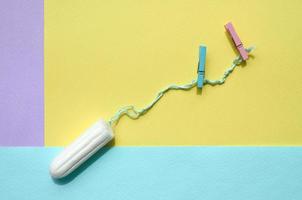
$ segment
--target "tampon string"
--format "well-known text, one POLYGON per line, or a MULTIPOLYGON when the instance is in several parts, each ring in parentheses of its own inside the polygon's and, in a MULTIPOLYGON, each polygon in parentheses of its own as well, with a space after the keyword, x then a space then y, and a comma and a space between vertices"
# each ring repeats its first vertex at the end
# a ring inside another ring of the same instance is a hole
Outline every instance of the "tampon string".
MULTIPOLYGON (((115 126, 113 125, 117 124, 121 117, 125 115, 134 120, 147 113, 168 91, 173 90, 189 90, 197 86, 197 81, 192 79, 191 83, 189 83, 182 85, 178 85, 174 84, 170 85, 163 89, 158 92, 156 98, 149 104, 145 107, 141 109, 137 109, 132 105, 126 106, 118 110, 116 113, 108 122, 111 126, 115 126)), ((225 71, 223 75, 220 79, 214 80, 205 79, 204 81, 204 85, 208 84, 212 86, 224 84, 229 75, 232 73, 235 68, 243 62, 243 60, 241 56, 237 56, 233 61, 230 67, 228 67, 225 71)), ((256 48, 252 47, 254 46, 245 49, 249 53, 256 48)))

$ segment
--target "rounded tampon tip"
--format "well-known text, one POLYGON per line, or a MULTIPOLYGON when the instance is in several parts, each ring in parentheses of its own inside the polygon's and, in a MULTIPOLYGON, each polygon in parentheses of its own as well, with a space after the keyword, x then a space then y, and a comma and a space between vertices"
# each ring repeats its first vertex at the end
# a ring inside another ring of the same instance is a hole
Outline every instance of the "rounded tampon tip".
POLYGON ((110 126, 103 120, 99 120, 89 128, 78 138, 57 155, 51 163, 49 168, 49 172, 52 178, 57 179, 63 178, 72 172, 77 168, 95 153, 101 148, 107 144, 114 137, 113 132, 110 126))
POLYGON ((49 172, 52 178, 57 179, 59 179, 64 177, 68 174, 64 174, 64 172, 62 169, 61 171, 58 164, 59 163, 55 161, 57 160, 53 160, 49 168, 49 172))

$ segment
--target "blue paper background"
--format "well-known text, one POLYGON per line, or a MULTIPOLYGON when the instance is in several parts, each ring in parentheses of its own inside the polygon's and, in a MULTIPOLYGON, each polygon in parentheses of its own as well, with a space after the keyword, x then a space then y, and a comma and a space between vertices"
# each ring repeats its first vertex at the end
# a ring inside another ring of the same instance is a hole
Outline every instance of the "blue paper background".
POLYGON ((164 199, 175 200, 191 199, 216 200, 238 200, 247 199, 252 200, 283 199, 302 199, 302 148, 298 147, 201 147, 115 147, 101 151, 67 179, 56 183, 51 179, 48 172, 48 166, 53 158, 62 148, 25 148, 0 148, 0 199, 6 200, 25 199, 35 200, 62 199, 83 199, 87 200, 102 199, 131 200, 135 199, 154 200, 164 199))

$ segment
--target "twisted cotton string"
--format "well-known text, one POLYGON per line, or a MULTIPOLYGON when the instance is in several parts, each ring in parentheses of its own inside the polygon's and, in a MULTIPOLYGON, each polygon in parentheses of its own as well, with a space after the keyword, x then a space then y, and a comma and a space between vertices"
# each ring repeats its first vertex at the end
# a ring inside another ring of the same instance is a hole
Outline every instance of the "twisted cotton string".
MULTIPOLYGON (((126 106, 117 111, 117 113, 110 119, 108 123, 112 126, 118 122, 121 117, 125 115, 132 119, 137 119, 149 111, 164 95, 166 93, 171 90, 189 90, 195 87, 197 82, 197 80, 192 80, 192 82, 187 84, 181 85, 177 85, 173 84, 159 91, 155 99, 149 104, 145 107, 141 109, 137 109, 132 105, 126 106)), ((243 62, 242 58, 238 55, 233 61, 230 67, 226 69, 226 70, 221 78, 216 80, 211 80, 205 79, 204 81, 204 85, 208 84, 212 86, 219 85, 223 84, 227 78, 233 71, 235 68, 243 62)), ((245 50, 250 53, 254 48, 255 47, 250 47, 245 50)))

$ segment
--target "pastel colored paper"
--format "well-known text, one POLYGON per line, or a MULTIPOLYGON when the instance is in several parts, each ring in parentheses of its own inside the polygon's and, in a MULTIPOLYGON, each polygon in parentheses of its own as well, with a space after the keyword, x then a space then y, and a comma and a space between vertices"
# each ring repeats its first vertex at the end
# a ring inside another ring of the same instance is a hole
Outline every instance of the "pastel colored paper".
POLYGON ((43 0, 5 0, 0 2, 0 95, 0 146, 44 146, 44 65, 43 61, 44 53, 43 49, 44 25, 44 13, 43 0))
POLYGON ((249 57, 248 64, 237 68, 224 86, 214 88, 204 85, 202 91, 193 90, 181 92, 171 92, 146 115, 134 122, 124 117, 114 129, 116 140, 97 153, 69 176, 60 180, 52 180, 48 171, 51 161, 62 149, 53 147, 0 147, 0 199, 63 199, 117 199, 164 199, 243 200, 302 199, 301 177, 302 147, 247 147, 247 145, 302 145, 302 102, 302 59, 299 55, 302 44, 300 37, 302 33, 301 14, 302 4, 298 1, 285 2, 280 0, 265 2, 258 0, 248 2, 231 0, 227 2, 190 0, 162 1, 97 1, 63 0, 45 1, 45 11, 43 1, 30 1, 13 0, 0 2, 0 146, 48 146, 63 146, 69 144, 94 122, 100 118, 110 119, 118 109, 126 105, 144 106, 161 87, 171 84, 188 82, 195 78, 198 61, 197 47, 204 42, 208 47, 205 79, 217 79, 238 53, 224 31, 223 25, 231 20, 240 31, 240 38, 246 47, 255 44, 258 49, 249 57), (244 145, 241 147, 203 147, 190 145, 244 145), (45 103, 44 98, 44 79, 45 75, 45 103), (175 148, 169 145, 182 145, 175 148), (45 109, 45 128, 44 123, 44 105, 45 109))
POLYGON ((302 148, 282 148, 234 147, 115 147, 100 152, 78 171, 67 179, 60 182, 53 182, 48 173, 48 167, 50 160, 62 149, 58 148, 0 148, 0 155, 0 190, 2 199, 22 199, 26 198, 31 200, 66 199, 78 200, 83 199, 122 199, 126 200, 139 199, 151 200, 158 199, 168 200, 175 199, 190 199, 218 200, 222 199, 231 200, 247 199, 252 200, 263 200, 272 199, 276 200, 293 199, 302 199, 302 182, 301 171, 302 159, 302 148))
POLYGON ((203 87, 201 95, 195 89, 185 93, 173 92, 155 106, 148 114, 136 121, 122 119, 116 129, 116 145, 261 145, 302 145, 302 108, 301 104, 302 94, 302 58, 299 54, 302 44, 300 37, 302 33, 302 26, 300 22, 302 5, 299 1, 269 1, 265 2, 258 0, 249 2, 232 0, 224 3, 216 1, 144 1, 140 2, 128 1, 68 1, 45 1, 45 146, 62 146, 70 143, 99 118, 110 119, 118 109, 129 104, 141 107, 151 100, 159 89, 171 83, 187 83, 196 77, 196 70, 198 63, 198 54, 196 50, 200 44, 207 44, 207 70, 205 78, 216 79, 220 77, 226 67, 238 53, 224 29, 224 24, 231 21, 240 34, 240 38, 246 47, 256 45, 254 57, 250 57, 247 65, 237 69, 224 86, 213 89, 208 86, 203 87))

